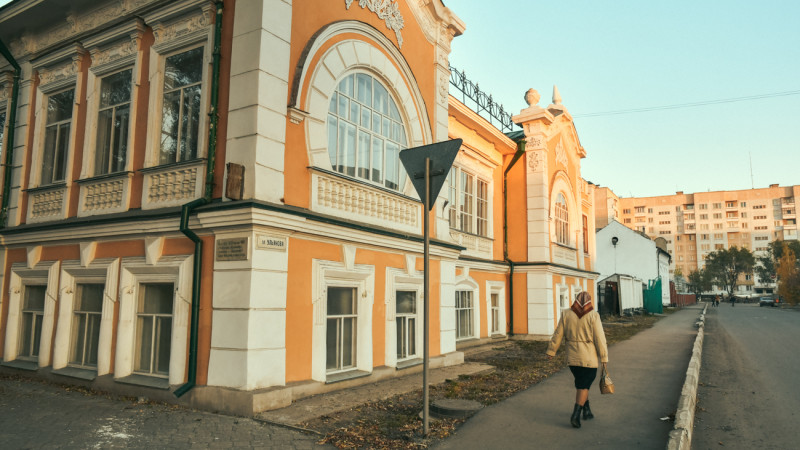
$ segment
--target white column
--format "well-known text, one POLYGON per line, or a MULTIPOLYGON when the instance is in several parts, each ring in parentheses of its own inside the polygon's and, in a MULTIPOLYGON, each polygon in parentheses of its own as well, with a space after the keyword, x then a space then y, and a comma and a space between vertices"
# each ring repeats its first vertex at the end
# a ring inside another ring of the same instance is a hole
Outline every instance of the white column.
POLYGON ((244 198, 280 202, 284 194, 284 159, 288 89, 289 85, 292 6, 290 0, 239 0, 236 6, 234 22, 228 130, 226 160, 243 165, 245 169, 244 198))
POLYGON ((456 331, 455 308, 455 261, 442 261, 440 263, 440 349, 441 355, 456 351, 456 331))
POLYGON ((544 270, 540 272, 530 272, 527 274, 528 324, 528 334, 535 335, 551 335, 554 331, 555 316, 554 303, 554 296, 552 275, 544 270))
POLYGON ((213 323, 208 378, 208 385, 248 390, 284 385, 286 368, 286 306, 288 263, 288 236, 281 236, 270 233, 240 233, 217 235, 217 243, 221 239, 247 239, 248 259, 240 261, 215 261, 213 287, 213 323), (258 245, 264 238, 285 243, 282 249, 267 245, 258 245))

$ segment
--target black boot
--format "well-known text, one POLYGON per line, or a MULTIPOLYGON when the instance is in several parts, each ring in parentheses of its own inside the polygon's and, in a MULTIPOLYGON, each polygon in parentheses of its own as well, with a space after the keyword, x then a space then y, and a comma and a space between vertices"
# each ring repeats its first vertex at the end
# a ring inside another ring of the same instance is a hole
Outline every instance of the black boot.
POLYGON ((573 427, 578 428, 582 427, 581 426, 580 418, 582 407, 576 403, 574 406, 574 410, 571 417, 570 421, 573 427))
POLYGON ((590 409, 589 401, 587 399, 582 408, 583 414, 582 412, 582 417, 584 420, 593 419, 594 417, 590 409))

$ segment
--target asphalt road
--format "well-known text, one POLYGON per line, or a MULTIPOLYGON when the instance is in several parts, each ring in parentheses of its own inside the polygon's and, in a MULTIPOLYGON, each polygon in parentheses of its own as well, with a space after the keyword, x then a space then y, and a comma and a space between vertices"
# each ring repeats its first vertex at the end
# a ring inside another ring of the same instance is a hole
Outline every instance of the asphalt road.
POLYGON ((800 370, 800 311, 780 308, 760 307, 756 304, 737 304, 734 308, 723 302, 718 308, 709 307, 706 317, 704 346, 698 393, 698 407, 691 447, 696 450, 725 448, 742 449, 798 449, 798 421, 800 417, 800 391, 796 388, 800 370))

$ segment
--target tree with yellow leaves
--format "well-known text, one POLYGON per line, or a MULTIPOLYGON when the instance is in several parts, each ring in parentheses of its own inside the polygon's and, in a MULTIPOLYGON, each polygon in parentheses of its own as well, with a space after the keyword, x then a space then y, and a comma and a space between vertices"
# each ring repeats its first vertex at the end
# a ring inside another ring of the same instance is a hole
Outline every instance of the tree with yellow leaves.
POLYGON ((783 243, 783 250, 782 255, 778 262, 777 272, 778 284, 778 295, 786 302, 792 305, 796 305, 800 300, 800 272, 797 267, 798 261, 794 252, 786 243, 783 243))

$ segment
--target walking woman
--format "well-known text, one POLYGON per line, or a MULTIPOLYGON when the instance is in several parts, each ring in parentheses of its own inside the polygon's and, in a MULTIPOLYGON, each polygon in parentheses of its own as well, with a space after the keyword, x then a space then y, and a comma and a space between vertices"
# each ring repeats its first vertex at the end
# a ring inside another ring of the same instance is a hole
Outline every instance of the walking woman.
POLYGON ((596 377, 599 361, 605 369, 608 359, 606 339, 599 314, 593 310, 592 297, 588 292, 580 292, 570 308, 562 311, 561 318, 549 344, 546 353, 550 359, 555 355, 563 339, 565 343, 567 363, 574 377, 574 383, 576 390, 576 398, 573 412, 570 420, 573 427, 581 428, 581 413, 584 420, 590 419, 594 417, 591 411, 588 398, 590 386, 596 377))

